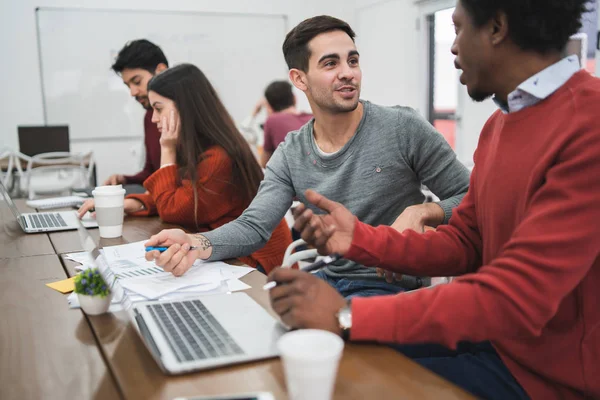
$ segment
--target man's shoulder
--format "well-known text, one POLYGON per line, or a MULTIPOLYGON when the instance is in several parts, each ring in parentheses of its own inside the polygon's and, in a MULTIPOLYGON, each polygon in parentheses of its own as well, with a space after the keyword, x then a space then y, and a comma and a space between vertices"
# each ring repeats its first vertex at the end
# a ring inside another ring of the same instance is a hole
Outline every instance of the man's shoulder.
POLYGON ((427 121, 414 109, 410 107, 397 105, 391 106, 384 106, 366 102, 365 103, 368 115, 367 129, 376 130, 380 136, 385 137, 385 140, 401 140, 413 134, 420 135, 429 128, 427 121))
POLYGON ((419 119, 421 118, 417 111, 412 108, 407 106, 397 105, 388 106, 380 105, 365 101, 365 105, 367 105, 369 109, 369 113, 371 113, 375 116, 380 117, 394 119, 419 119))

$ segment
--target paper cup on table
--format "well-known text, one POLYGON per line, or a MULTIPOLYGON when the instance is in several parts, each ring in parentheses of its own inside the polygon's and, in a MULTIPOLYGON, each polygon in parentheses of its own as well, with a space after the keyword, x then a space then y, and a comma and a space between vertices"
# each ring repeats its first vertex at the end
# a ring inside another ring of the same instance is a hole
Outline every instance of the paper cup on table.
POLYGON ((287 333, 280 338, 277 344, 284 367, 288 395, 291 400, 331 400, 339 363, 344 346, 343 340, 338 336, 330 332, 319 330, 300 330, 287 333))
POLYGON ((91 192, 94 198, 96 218, 98 224, 100 237, 105 238, 116 238, 122 235, 124 212, 124 203, 125 189, 120 185, 114 185, 112 186, 103 186, 97 187, 91 192))

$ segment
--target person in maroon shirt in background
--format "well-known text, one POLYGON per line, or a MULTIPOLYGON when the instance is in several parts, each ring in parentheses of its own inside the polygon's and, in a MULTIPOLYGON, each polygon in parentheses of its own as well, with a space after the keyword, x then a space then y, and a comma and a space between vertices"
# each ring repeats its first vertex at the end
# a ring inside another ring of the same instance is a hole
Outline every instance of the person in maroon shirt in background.
POLYGON ((268 117, 264 124, 264 142, 261 163, 262 168, 265 168, 267 163, 278 145, 284 141, 286 136, 289 132, 297 130, 313 118, 312 114, 297 111, 296 106, 296 99, 292 91, 292 87, 290 83, 286 81, 275 81, 268 85, 265 91, 265 101, 263 103, 267 111, 268 117))
POLYGON ((418 276, 459 276, 450 283, 391 296, 355 298, 348 302, 325 282, 306 272, 276 267, 268 278, 278 284, 270 291, 272 308, 291 329, 326 329, 349 340, 393 343, 395 348, 419 364, 483 399, 600 399, 600 195, 600 79, 580 69, 577 57, 561 56, 570 36, 578 31, 588 0, 458 0, 453 16, 456 37, 452 47, 456 68, 463 70, 459 79, 474 100, 481 101, 492 96, 499 107, 483 127, 476 152, 469 190, 447 225, 427 234, 385 226, 372 227, 361 222, 342 205, 311 191, 305 192, 312 209, 300 204, 294 212, 296 230, 323 255, 336 253, 360 264, 418 276))
POLYGON ((131 184, 141 184, 153 173, 160 168, 160 133, 156 124, 151 122, 152 109, 148 99, 147 84, 153 76, 168 68, 168 62, 162 50, 156 45, 145 39, 141 39, 128 42, 120 51, 111 69, 121 77, 124 83, 129 89, 132 96, 147 110, 144 119, 144 141, 146 153, 146 160, 143 170, 134 175, 113 174, 104 183, 104 185, 131 184))

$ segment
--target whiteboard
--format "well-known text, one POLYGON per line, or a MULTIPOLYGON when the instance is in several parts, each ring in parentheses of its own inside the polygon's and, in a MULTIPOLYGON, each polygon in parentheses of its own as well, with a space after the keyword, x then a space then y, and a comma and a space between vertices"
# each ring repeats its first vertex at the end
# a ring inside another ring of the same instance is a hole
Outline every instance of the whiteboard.
POLYGON ((269 83, 277 79, 287 79, 287 70, 281 48, 287 29, 286 16, 271 15, 152 11, 104 10, 55 8, 38 8, 37 13, 40 66, 45 119, 46 124, 69 124, 71 139, 82 140, 133 137, 143 137, 143 117, 145 110, 129 94, 128 89, 110 67, 119 51, 127 41, 145 38, 161 47, 171 66, 185 62, 195 64, 203 71, 216 89, 235 122, 239 123, 249 114, 269 83))

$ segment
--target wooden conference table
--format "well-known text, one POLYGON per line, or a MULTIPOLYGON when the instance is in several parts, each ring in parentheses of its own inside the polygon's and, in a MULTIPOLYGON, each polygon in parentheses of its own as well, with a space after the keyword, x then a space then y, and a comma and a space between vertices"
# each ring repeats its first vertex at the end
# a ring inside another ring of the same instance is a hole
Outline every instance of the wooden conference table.
MULTIPOLYGON (((130 324, 124 312, 88 317, 79 310, 69 310, 65 296, 43 285, 74 275, 74 263, 61 256, 65 253, 89 250, 96 245, 103 246, 121 244, 142 240, 164 228, 171 227, 154 218, 125 218, 123 237, 116 239, 99 239, 98 230, 60 232, 47 234, 23 234, 4 202, 0 201, 0 350, 0 399, 40 398, 115 399, 170 399, 178 396, 211 395, 258 391, 272 392, 276 399, 287 399, 283 367, 279 358, 177 376, 166 375, 159 368, 130 324)), ((347 344, 341 362, 334 392, 334 399, 467 399, 473 398, 460 389, 424 369, 397 352, 384 346, 361 344, 347 344)), ((272 314, 267 294, 261 289, 267 277, 258 272, 252 272, 241 279, 252 287, 246 292, 272 314)), ((30 211, 23 201, 16 201, 21 211, 30 211)))

